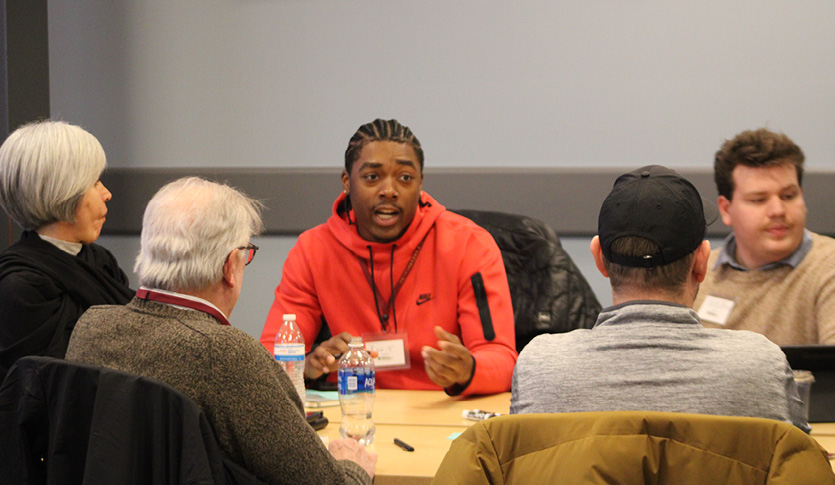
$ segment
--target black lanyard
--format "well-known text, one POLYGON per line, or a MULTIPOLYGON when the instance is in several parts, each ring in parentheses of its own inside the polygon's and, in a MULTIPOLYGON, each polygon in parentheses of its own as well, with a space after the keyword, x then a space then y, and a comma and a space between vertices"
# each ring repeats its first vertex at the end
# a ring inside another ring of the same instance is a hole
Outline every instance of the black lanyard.
MULTIPOLYGON (((373 254, 370 254, 371 265, 369 270, 369 262, 361 258, 359 259, 364 274, 371 288, 375 295, 375 306, 377 310, 381 325, 382 330, 388 334, 388 315, 389 309, 393 307, 396 296, 415 263, 426 237, 424 237, 414 250, 410 259, 403 272, 395 285, 392 286, 392 290, 389 300, 385 299, 376 284, 373 278, 373 254), (378 299, 383 300, 384 304, 382 310, 378 306, 378 299)), ((394 331, 397 332, 396 315, 394 316, 394 331)), ((393 260, 391 270, 393 273, 393 260)), ((392 255, 394 250, 393 246, 392 255)))

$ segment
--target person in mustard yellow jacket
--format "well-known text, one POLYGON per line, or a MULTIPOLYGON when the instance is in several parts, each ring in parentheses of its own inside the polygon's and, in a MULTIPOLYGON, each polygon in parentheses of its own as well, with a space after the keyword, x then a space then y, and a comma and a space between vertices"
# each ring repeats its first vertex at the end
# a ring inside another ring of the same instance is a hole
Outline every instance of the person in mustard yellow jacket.
POLYGON ((549 484, 607 484, 632 485, 655 484, 695 485, 712 484, 835 485, 835 478, 825 450, 811 437, 789 424, 767 419, 639 411, 617 411, 503 416, 476 423, 455 440, 436 473, 433 484, 444 485, 454 484, 483 485, 501 483, 506 485, 549 484))

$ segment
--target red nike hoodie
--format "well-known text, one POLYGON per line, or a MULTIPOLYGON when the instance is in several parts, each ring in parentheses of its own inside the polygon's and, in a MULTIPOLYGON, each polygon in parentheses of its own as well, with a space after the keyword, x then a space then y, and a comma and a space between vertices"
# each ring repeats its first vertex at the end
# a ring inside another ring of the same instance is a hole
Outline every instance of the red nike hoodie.
POLYGON ((275 335, 285 313, 295 313, 309 352, 324 318, 334 336, 346 331, 355 336, 385 332, 407 333, 411 367, 403 370, 377 370, 376 381, 377 388, 416 389, 441 389, 427 375, 421 353, 423 345, 438 348, 433 329, 436 325, 458 336, 475 358, 475 369, 471 382, 463 389, 447 389, 452 394, 488 394, 509 391, 516 358, 513 314, 508 284, 500 251, 489 233, 468 219, 451 212, 424 192, 414 218, 404 234, 392 243, 371 242, 359 237, 352 213, 343 211, 344 193, 335 201, 332 215, 327 222, 301 234, 296 245, 289 253, 261 338, 262 344, 272 353, 275 335), (420 242, 422 246, 385 319, 385 305, 420 242), (373 286, 379 291, 375 304, 373 286), (370 280, 373 257, 373 285, 370 280))

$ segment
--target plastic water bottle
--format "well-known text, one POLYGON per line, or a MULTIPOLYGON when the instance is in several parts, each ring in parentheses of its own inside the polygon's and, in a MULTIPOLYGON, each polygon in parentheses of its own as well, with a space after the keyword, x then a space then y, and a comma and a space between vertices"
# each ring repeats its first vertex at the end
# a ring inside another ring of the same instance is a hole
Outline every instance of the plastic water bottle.
POLYGON ((304 371, 305 360, 305 344, 303 336, 296 323, 296 314, 283 314, 283 323, 276 334, 274 348, 274 354, 275 358, 286 372, 294 386, 303 404, 305 400, 304 371))
POLYGON ((338 392, 342 415, 340 434, 343 438, 350 437, 367 446, 374 441, 375 426, 372 421, 375 387, 375 365, 369 354, 365 349, 361 337, 352 337, 348 350, 338 362, 338 392))

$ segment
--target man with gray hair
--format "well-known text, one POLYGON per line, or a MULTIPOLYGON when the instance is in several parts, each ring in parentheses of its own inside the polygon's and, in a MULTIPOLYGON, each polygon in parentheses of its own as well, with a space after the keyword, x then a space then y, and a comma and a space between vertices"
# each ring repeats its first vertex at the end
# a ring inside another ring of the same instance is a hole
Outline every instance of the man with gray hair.
POLYGON ((695 187, 677 172, 655 164, 619 176, 599 212, 598 233, 589 244, 598 270, 611 281, 613 306, 603 309, 593 328, 536 337, 520 353, 514 372, 510 413, 571 412, 637 410, 769 418, 791 423, 809 432, 790 367, 780 348, 755 332, 704 328, 692 306, 700 284, 706 276, 710 245, 705 239, 707 225, 717 219, 716 207, 702 199, 695 187))
POLYGON ((96 306, 87 311, 78 322, 70 340, 66 359, 156 378, 185 393, 202 407, 213 427, 221 447, 229 458, 269 483, 371 483, 377 457, 352 440, 333 440, 329 452, 305 419, 302 404, 288 376, 256 339, 231 326, 228 319, 240 294, 244 267, 251 262, 258 248, 249 239, 261 231, 260 204, 231 187, 190 176, 170 183, 158 191, 145 209, 140 250, 135 267, 141 286, 135 298, 125 306, 96 306))

